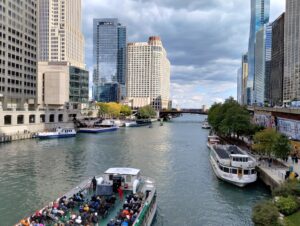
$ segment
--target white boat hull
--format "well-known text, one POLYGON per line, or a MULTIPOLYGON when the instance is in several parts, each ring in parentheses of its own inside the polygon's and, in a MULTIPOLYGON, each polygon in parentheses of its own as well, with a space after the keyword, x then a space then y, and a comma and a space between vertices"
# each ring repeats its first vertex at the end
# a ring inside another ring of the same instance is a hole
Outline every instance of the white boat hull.
POLYGON ((249 184, 255 182, 257 179, 257 174, 249 175, 246 176, 244 175, 240 177, 237 175, 232 174, 223 172, 220 170, 219 169, 218 165, 215 161, 211 155, 210 158, 210 162, 212 166, 214 172, 218 178, 222 180, 235 185, 239 187, 244 187, 249 184))

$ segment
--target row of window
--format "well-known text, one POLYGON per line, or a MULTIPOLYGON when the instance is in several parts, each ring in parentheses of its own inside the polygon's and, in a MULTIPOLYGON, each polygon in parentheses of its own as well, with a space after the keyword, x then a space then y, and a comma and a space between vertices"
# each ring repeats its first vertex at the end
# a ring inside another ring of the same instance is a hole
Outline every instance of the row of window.
POLYGON ((237 173, 245 175, 257 174, 256 173, 255 169, 248 170, 246 169, 237 169, 233 168, 225 167, 221 165, 219 165, 219 169, 224 172, 226 173, 235 174, 239 174, 237 173))
MULTIPOLYGON (((8 115, 4 116, 4 124, 7 125, 11 125, 12 123, 12 117, 11 115, 8 115)), ((17 124, 24 124, 25 118, 25 116, 23 115, 18 115, 17 118, 17 124)), ((29 123, 36 123, 36 115, 29 115, 29 123)), ((51 122, 55 122, 55 116, 54 114, 50 114, 48 117, 48 121, 51 122)), ((41 114, 40 117, 40 123, 44 123, 46 122, 46 118, 45 114, 41 114)), ((63 114, 59 114, 58 117, 58 122, 63 122, 63 114)))

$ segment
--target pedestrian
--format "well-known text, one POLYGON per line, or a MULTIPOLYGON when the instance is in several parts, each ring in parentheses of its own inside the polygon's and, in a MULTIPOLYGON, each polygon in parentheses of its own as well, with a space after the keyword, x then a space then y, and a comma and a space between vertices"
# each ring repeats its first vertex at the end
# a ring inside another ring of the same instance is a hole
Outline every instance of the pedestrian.
POLYGON ((119 196, 120 200, 123 200, 123 191, 121 186, 119 186, 118 191, 119 196))
POLYGON ((96 190, 97 185, 97 181, 95 177, 95 175, 92 180, 93 191, 95 192, 96 190))

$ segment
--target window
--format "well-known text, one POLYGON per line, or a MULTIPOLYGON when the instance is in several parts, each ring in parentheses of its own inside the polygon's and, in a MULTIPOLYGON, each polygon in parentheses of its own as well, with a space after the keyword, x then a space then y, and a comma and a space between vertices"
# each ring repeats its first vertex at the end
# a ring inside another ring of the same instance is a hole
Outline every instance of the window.
POLYGON ((58 119, 59 122, 63 122, 63 114, 59 114, 58 119))
POLYGON ((127 183, 131 183, 131 175, 126 175, 126 181, 127 183))
POLYGON ((17 118, 17 124, 24 124, 24 115, 18 115, 17 118))
POLYGON ((229 168, 225 167, 224 166, 224 171, 225 173, 229 173, 229 168))
POLYGON ((53 114, 52 113, 49 117, 49 122, 54 122, 55 118, 55 115, 53 114))
POLYGON ((249 174, 249 170, 244 170, 244 175, 248 175, 249 174))
POLYGON ((237 169, 231 169, 231 173, 233 174, 237 174, 237 169))
POLYGON ((11 125, 12 121, 12 119, 11 115, 8 115, 4 116, 4 124, 7 125, 11 125))
POLYGON ((40 116, 40 123, 45 123, 45 115, 43 114, 41 115, 40 116))
POLYGON ((29 123, 35 123, 35 115, 30 115, 29 118, 29 123))

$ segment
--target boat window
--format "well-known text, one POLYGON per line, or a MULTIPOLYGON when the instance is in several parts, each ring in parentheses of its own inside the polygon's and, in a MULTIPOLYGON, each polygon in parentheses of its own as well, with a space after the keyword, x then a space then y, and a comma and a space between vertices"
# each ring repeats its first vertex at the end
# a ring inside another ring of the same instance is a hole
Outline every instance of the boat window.
POLYGON ((219 164, 219 168, 223 171, 223 167, 220 165, 219 164))
POLYGON ((256 172, 253 168, 251 171, 251 174, 255 174, 256 172))
POLYGON ((113 174, 109 175, 109 180, 113 180, 113 175, 111 175, 113 174))
POLYGON ((229 168, 225 167, 224 168, 224 172, 229 173, 229 168))
POLYGON ((237 169, 231 169, 231 173, 233 174, 237 174, 237 169))
POLYGON ((131 182, 131 176, 130 175, 126 175, 126 182, 129 183, 131 182))
POLYGON ((249 170, 244 170, 244 175, 248 175, 249 174, 249 170))

